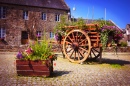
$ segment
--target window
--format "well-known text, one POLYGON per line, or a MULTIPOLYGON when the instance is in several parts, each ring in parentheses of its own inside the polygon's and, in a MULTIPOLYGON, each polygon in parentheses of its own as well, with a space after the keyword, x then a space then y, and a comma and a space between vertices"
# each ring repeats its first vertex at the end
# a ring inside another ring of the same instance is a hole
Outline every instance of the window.
POLYGON ((36 34, 36 35, 39 41, 41 39, 42 35, 41 31, 37 31, 36 34))
POLYGON ((54 33, 52 32, 50 32, 50 38, 54 38, 54 33))
POLYGON ((41 31, 37 31, 37 35, 36 33, 37 37, 41 37, 42 35, 41 31))
POLYGON ((6 8, 4 7, 0 7, 0 17, 1 19, 6 17, 6 8))
POLYGON ((55 17, 55 21, 60 21, 60 14, 56 14, 55 17))
POLYGON ((28 15, 28 11, 23 11, 23 19, 28 20, 29 19, 28 15))
POLYGON ((0 38, 5 38, 6 34, 6 32, 5 28, 0 28, 0 38))
POLYGON ((42 20, 47 20, 47 14, 42 12, 42 20))

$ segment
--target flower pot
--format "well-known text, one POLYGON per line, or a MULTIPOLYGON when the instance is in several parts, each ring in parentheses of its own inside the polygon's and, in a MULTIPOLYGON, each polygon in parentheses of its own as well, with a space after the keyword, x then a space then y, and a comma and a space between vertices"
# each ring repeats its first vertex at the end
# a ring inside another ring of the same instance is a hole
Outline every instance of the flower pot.
POLYGON ((30 60, 21 60, 17 59, 16 62, 16 67, 17 73, 18 75, 27 76, 50 76, 53 71, 53 61, 49 60, 38 60, 34 61, 30 60))

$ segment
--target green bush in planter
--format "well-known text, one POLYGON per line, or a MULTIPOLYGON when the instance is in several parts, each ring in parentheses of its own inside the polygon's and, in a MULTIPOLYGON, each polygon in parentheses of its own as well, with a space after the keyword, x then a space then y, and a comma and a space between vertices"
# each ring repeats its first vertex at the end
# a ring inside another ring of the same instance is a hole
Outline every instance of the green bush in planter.
POLYGON ((49 44, 49 40, 46 40, 44 37, 44 41, 43 39, 40 43, 37 41, 34 42, 36 43, 31 43, 27 49, 28 50, 22 51, 24 52, 20 51, 19 52, 17 55, 17 58, 23 60, 44 60, 51 59, 55 60, 56 58, 56 57, 52 51, 51 50, 52 46, 53 45, 49 44))

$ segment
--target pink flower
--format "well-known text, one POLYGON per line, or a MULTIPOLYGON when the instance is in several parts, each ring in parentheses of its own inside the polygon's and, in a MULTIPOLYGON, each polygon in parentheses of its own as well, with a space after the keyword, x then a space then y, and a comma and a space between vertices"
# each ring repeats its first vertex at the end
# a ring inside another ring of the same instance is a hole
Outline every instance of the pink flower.
POLYGON ((30 48, 29 48, 26 50, 24 51, 29 55, 33 53, 33 50, 30 48))

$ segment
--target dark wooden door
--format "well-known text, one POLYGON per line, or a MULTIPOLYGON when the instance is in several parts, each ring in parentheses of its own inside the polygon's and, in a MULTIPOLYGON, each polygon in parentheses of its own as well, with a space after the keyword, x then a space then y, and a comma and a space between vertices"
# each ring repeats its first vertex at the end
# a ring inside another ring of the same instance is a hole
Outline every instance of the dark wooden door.
POLYGON ((28 42, 28 32, 26 31, 22 31, 21 42, 21 44, 27 44, 28 42))

